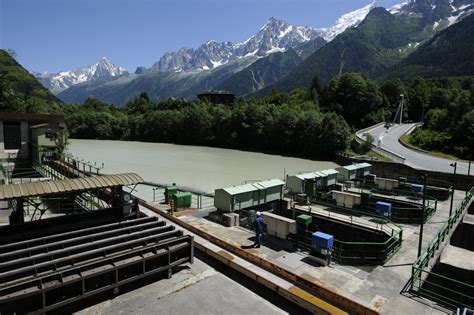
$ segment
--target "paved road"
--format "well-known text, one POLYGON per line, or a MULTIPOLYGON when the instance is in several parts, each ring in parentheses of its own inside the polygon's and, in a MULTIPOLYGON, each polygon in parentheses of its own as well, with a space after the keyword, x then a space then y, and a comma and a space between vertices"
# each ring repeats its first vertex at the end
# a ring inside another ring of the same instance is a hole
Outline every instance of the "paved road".
MULTIPOLYGON (((398 125, 391 126, 389 130, 385 129, 383 125, 378 126, 368 131, 375 139, 375 144, 379 144, 383 148, 387 149, 400 155, 406 158, 405 164, 418 169, 424 169, 449 173, 453 173, 453 167, 449 166, 454 160, 445 159, 436 157, 406 148, 398 142, 398 139, 410 129, 415 124, 406 124, 398 125)), ((458 162, 457 163, 457 173, 462 174, 468 174, 468 162, 458 162)), ((470 174, 474 176, 474 162, 471 166, 471 170, 470 174)))

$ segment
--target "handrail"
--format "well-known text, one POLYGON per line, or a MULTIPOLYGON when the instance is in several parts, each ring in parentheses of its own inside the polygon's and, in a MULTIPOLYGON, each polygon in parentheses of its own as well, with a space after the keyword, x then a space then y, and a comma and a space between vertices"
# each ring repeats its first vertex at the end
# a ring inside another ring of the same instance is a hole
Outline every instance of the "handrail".
MULTIPOLYGON (((323 209, 326 213, 320 211, 316 212, 312 212, 311 206, 309 206, 312 213, 323 216, 327 218, 337 219, 337 220, 354 224, 360 225, 366 227, 373 228, 376 230, 385 232, 392 236, 394 232, 398 233, 403 230, 397 225, 389 221, 385 223, 379 223, 373 222, 366 220, 360 220, 358 216, 343 214, 327 209, 323 209), (383 229, 389 226, 390 230, 383 229), (347 220, 343 220, 345 216, 348 217, 347 220), (369 222, 373 223, 375 224, 370 224, 369 222)), ((369 216, 375 219, 382 219, 387 220, 383 217, 379 216, 369 216)), ((355 210, 352 212, 357 212, 363 215, 367 216, 367 213, 362 212, 355 210)), ((305 211, 304 209, 300 209, 301 211, 305 211)))
POLYGON ((471 199, 474 193, 474 187, 472 187, 466 195, 462 202, 458 206, 454 212, 434 238, 429 244, 425 251, 420 256, 414 263, 413 266, 415 268, 423 268, 427 266, 431 258, 436 250, 438 249, 441 242, 444 241, 445 236, 447 235, 452 227, 471 199))
MULTIPOLYGON (((436 252, 440 247, 444 241, 445 237, 449 235, 450 231, 453 227, 470 202, 474 194, 474 187, 472 187, 466 194, 465 198, 461 202, 456 208, 453 214, 449 217, 447 221, 419 257, 412 265, 412 275, 409 283, 411 291, 416 291, 417 288, 419 293, 430 296, 434 294, 439 296, 436 292, 433 292, 428 289, 424 288, 423 289, 420 283, 416 289, 415 284, 416 281, 421 282, 427 280, 422 280, 423 273, 440 277, 442 277, 446 282, 460 284, 467 286, 472 289, 472 286, 457 280, 448 278, 424 269, 429 266, 430 260, 434 257, 436 252)), ((455 301, 448 297, 440 295, 441 296, 436 299, 453 307, 456 307, 460 305, 467 305, 460 301, 455 301), (452 304, 453 300, 457 304, 452 304)), ((462 292, 450 290, 449 288, 443 287, 444 290, 452 291, 462 298, 462 292)), ((474 305, 468 305, 471 307, 474 305)))

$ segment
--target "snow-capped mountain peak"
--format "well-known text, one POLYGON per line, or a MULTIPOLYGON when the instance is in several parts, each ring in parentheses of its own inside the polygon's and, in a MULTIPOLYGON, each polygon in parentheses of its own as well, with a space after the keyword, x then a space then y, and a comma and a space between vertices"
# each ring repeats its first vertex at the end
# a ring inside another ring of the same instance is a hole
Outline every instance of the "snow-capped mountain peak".
POLYGON ((49 89, 54 93, 58 93, 74 85, 85 82, 96 80, 110 79, 129 73, 123 67, 115 66, 110 60, 103 56, 97 63, 83 67, 67 71, 63 71, 56 73, 50 73, 45 72, 41 74, 35 74, 35 75, 43 85, 49 89))
POLYGON ((176 52, 166 53, 151 67, 150 71, 172 71, 176 72, 209 70, 228 63, 233 60, 244 58, 257 58, 264 57, 273 52, 284 51, 322 35, 321 31, 314 28, 303 26, 293 26, 282 20, 271 17, 260 29, 257 33, 246 40, 235 44, 228 41, 222 42, 217 42, 211 39, 196 49, 188 48, 181 48, 176 52))
POLYGON ((397 15, 414 16, 424 19, 428 23, 433 23, 433 30, 439 31, 439 30, 449 26, 459 21, 466 16, 474 12, 474 0, 409 0, 394 6, 389 9, 390 13, 397 15))
POLYGON ((209 70, 225 64, 235 59, 246 58, 261 58, 275 52, 282 52, 319 37, 329 42, 349 27, 357 26, 366 16, 370 10, 378 6, 374 0, 373 2, 361 8, 343 15, 329 28, 316 28, 305 26, 295 26, 271 16, 262 26, 257 33, 246 40, 235 44, 228 42, 219 43, 212 40, 206 42, 196 49, 188 48, 182 48, 175 52, 166 53, 151 67, 150 71, 172 71, 176 72, 209 70))
POLYGON ((336 37, 339 34, 345 31, 347 28, 356 26, 365 19, 368 13, 374 8, 378 6, 375 0, 373 2, 361 8, 345 14, 338 18, 334 24, 330 28, 325 29, 325 33, 324 38, 326 41, 330 41, 336 37))

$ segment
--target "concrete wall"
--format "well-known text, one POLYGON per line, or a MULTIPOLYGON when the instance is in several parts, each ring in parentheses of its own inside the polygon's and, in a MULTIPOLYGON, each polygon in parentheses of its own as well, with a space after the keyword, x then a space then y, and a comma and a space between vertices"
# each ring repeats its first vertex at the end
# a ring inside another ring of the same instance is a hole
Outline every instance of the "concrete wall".
POLYGON ((4 153, 4 132, 3 121, 0 121, 0 155, 4 153))
POLYGON ((450 245, 463 248, 474 252, 474 215, 467 214, 464 218, 463 222, 457 227, 450 240, 450 245))
POLYGON ((21 139, 21 148, 18 153, 18 157, 22 159, 28 159, 29 157, 29 126, 28 122, 24 121, 22 121, 20 125, 21 139))
MULTIPOLYGON (((419 177, 426 173, 428 175, 428 179, 433 179, 442 180, 451 183, 453 178, 453 173, 445 173, 433 171, 419 170, 403 164, 390 162, 374 161, 368 161, 360 159, 356 159, 340 155, 336 155, 335 159, 335 163, 342 165, 350 164, 356 162, 369 162, 372 166, 372 173, 378 176, 382 176, 386 175, 390 176, 402 176, 419 177)), ((474 186, 474 165, 473 163, 470 177, 462 174, 456 174, 455 184, 455 188, 461 190, 467 190, 474 186)))

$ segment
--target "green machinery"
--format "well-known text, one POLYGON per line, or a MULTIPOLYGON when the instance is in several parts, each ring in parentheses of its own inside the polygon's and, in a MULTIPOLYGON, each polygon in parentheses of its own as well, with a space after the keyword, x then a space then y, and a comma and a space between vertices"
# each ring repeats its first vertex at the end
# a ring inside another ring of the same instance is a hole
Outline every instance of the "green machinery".
POLYGON ((171 205, 173 211, 176 211, 176 209, 181 208, 190 207, 192 203, 192 193, 179 191, 177 187, 175 186, 170 186, 165 188, 165 202, 171 205))
POLYGON ((178 193, 178 190, 176 186, 169 186, 165 188, 165 192, 164 194, 165 198, 165 202, 168 203, 174 194, 178 193))
POLYGON ((192 194, 189 192, 178 192, 174 194, 173 193, 172 197, 175 207, 178 208, 190 207, 191 206, 192 194))

